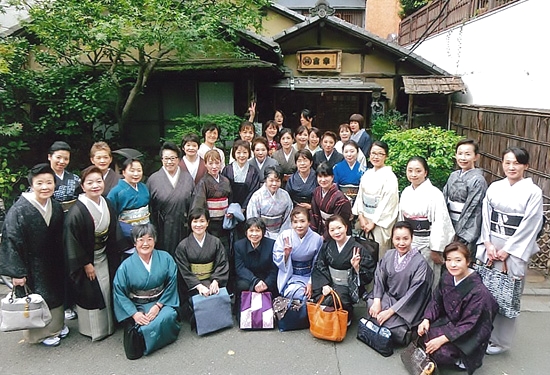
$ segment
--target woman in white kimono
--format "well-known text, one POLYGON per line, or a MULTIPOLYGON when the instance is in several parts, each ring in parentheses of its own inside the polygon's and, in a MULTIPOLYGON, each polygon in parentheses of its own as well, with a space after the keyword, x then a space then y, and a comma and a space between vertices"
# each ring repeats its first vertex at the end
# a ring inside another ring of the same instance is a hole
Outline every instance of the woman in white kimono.
POLYGON ((438 284, 441 273, 441 266, 444 262, 442 253, 446 245, 453 241, 455 233, 445 202, 442 192, 437 187, 433 186, 428 178, 429 168, 425 159, 419 156, 415 156, 408 160, 406 173, 411 185, 403 190, 399 207, 399 219, 407 221, 412 225, 414 233, 412 246, 417 248, 425 258, 434 272, 434 285, 438 284))
POLYGON ((293 208, 293 203, 288 193, 284 190, 280 188, 283 177, 282 169, 278 166, 266 168, 265 174, 266 180, 263 186, 253 194, 247 207, 246 216, 248 218, 259 217, 266 225, 266 237, 270 238, 275 240, 280 232, 290 227, 290 214, 293 208))
POLYGON ((311 298, 312 293, 311 274, 316 259, 323 242, 323 238, 309 227, 308 209, 298 206, 293 209, 290 216, 292 225, 292 229, 285 230, 280 233, 275 243, 273 251, 273 261, 278 266, 277 286, 279 291, 282 296, 296 299, 311 298))
POLYGON ((156 227, 159 239, 158 244, 159 249, 167 251, 173 255, 176 247, 182 239, 186 237, 188 233, 187 222, 187 214, 192 201, 192 197, 194 186, 194 182, 192 176, 186 171, 182 170, 179 166, 181 152, 177 145, 171 142, 165 142, 161 147, 160 154, 162 162, 162 168, 151 175, 146 185, 150 193, 150 199, 151 221, 156 227))
POLYGON ((137 324, 144 339, 145 348, 143 354, 147 355, 175 341, 179 333, 180 328, 177 311, 179 300, 177 289, 177 266, 171 255, 164 251, 155 250, 156 232, 153 224, 143 224, 132 227, 132 235, 135 245, 135 252, 123 262, 117 271, 113 283, 114 311, 118 321, 130 325, 137 324))
MULTIPOLYGON (((491 260, 496 268, 502 269, 505 261, 507 266, 509 275, 523 279, 531 256, 538 252, 537 237, 543 223, 542 190, 529 178, 525 178, 524 174, 528 167, 529 155, 525 148, 511 147, 502 152, 502 165, 506 178, 492 183, 487 190, 483 203, 482 212, 483 219, 481 233, 478 243, 477 258, 483 262, 491 260)), ((498 354, 510 349, 515 335, 516 319, 497 314, 489 345, 487 349, 487 354, 498 354)))
POLYGON ((97 166, 91 166, 82 171, 82 189, 84 193, 79 196, 77 201, 68 212, 65 219, 64 236, 64 245, 70 276, 74 284, 76 299, 76 309, 78 316, 78 327, 81 334, 90 337, 94 341, 100 340, 112 334, 115 329, 111 298, 111 281, 119 264, 118 259, 117 236, 121 236, 116 214, 111 204, 102 196, 104 187, 103 173, 97 166))
POLYGON ((386 166, 385 162, 389 154, 389 149, 387 144, 382 141, 375 141, 371 147, 370 158, 373 168, 368 169, 363 175, 361 179, 359 189, 352 211, 353 214, 358 216, 360 228, 367 233, 372 232, 374 238, 379 245, 379 259, 382 259, 385 253, 391 246, 391 231, 398 215, 399 192, 398 194, 398 181, 390 166, 386 166))

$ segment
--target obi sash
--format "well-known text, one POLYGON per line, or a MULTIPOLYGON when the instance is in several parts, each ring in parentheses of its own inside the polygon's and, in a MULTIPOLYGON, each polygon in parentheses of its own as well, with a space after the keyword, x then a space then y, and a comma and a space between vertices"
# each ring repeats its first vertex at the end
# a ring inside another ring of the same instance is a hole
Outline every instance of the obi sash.
POLYGON ((379 203, 380 199, 381 198, 377 195, 371 195, 363 194, 363 198, 364 212, 367 214, 374 214, 375 211, 379 203))
POLYGON ((63 212, 66 212, 76 203, 77 199, 73 199, 68 201, 60 202, 61 206, 62 206, 63 212))
POLYGON ((278 233, 283 223, 283 215, 271 216, 261 215, 261 219, 264 223, 266 226, 266 230, 273 233, 278 233))
POLYGON ((413 228, 413 235, 420 237, 429 237, 431 232, 431 224, 427 218, 423 216, 404 216, 405 221, 409 222, 413 228))
POLYGON ((196 275, 199 280, 206 280, 210 278, 214 267, 214 262, 210 262, 210 263, 203 264, 199 264, 193 263, 190 264, 192 273, 196 275))
POLYGON ((206 200, 207 208, 209 212, 210 218, 223 218, 226 212, 229 205, 227 196, 220 198, 210 198, 206 200))
POLYGON ((523 217, 519 215, 509 214, 497 211, 493 209, 491 213, 490 226, 491 232, 498 234, 502 236, 503 235, 508 237, 513 235, 522 221, 523 217))
POLYGON ((94 250, 99 250, 105 247, 108 239, 108 232, 109 228, 106 228, 104 231, 100 232, 95 232, 94 245, 94 250))
POLYGON ((339 285, 348 286, 348 278, 349 270, 341 270, 333 268, 329 266, 329 271, 332 279, 335 285, 339 285))
POLYGON ((148 290, 142 290, 132 291, 129 293, 129 297, 133 302, 143 304, 153 302, 158 300, 164 291, 164 285, 148 290))
POLYGON ((119 220, 125 223, 132 225, 132 226, 140 224, 145 224, 149 223, 149 219, 150 213, 147 205, 136 209, 123 210, 119 216, 119 220))
POLYGON ((324 224, 326 224, 326 221, 333 215, 328 213, 327 213, 321 210, 320 211, 321 217, 324 224))
POLYGON ((458 221, 463 210, 465 204, 462 202, 456 202, 449 199, 448 200, 448 205, 449 215, 452 221, 456 222, 457 221, 458 221))
POLYGON ((353 202, 356 198, 359 190, 359 186, 357 185, 348 184, 346 185, 340 185, 339 187, 342 192, 349 200, 353 202))
POLYGON ((305 261, 296 261, 292 261, 293 274, 299 276, 308 276, 311 274, 312 270, 313 260, 305 261))

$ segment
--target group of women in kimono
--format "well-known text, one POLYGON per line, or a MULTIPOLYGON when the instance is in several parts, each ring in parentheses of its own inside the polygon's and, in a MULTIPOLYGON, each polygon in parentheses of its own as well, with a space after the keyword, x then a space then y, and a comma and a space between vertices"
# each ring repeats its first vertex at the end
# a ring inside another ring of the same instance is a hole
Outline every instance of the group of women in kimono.
POLYGON ((145 355, 175 340, 179 327, 177 316, 192 316, 191 296, 216 294, 223 286, 236 295, 237 312, 240 292, 247 290, 300 299, 317 299, 336 290, 352 320, 353 305, 362 297, 367 298, 369 318, 389 328, 396 344, 407 344, 415 333, 426 338, 426 348, 440 363, 462 366, 472 373, 481 363, 484 352, 496 354, 511 348, 516 321, 496 313, 496 305, 476 273, 467 267, 475 257, 500 269, 505 264, 512 275, 523 278, 529 257, 538 251, 536 237, 542 222, 542 192, 524 173, 530 160, 526 149, 511 147, 503 153, 504 178, 488 187, 475 163, 479 157, 477 145, 471 140, 460 141, 455 151, 459 170, 453 173, 442 192, 430 183, 428 162, 422 157, 410 158, 405 174, 411 183, 399 197, 397 178, 386 162, 390 151, 383 141, 372 142, 363 128, 363 116, 351 115, 349 124, 340 125, 339 136, 330 131, 321 134, 305 122, 294 134, 275 120, 265 124, 264 137, 254 137, 254 124, 244 121, 231 151, 231 163, 226 165, 223 151, 214 146, 221 132, 214 123, 203 129, 204 144, 196 134, 186 134, 180 147, 166 141, 159 152, 163 166, 143 183, 143 165, 136 155, 126 154, 121 176, 111 170, 112 152, 104 142, 94 143, 89 157, 93 165, 82 171, 80 178, 66 171, 71 149, 64 141, 52 144, 48 164, 36 165, 29 173, 30 192, 24 193, 7 214, 2 235, 0 274, 11 276, 16 286, 26 285, 44 296, 54 316, 47 328, 28 332, 27 340, 55 346, 69 331, 63 323, 63 306, 76 305, 79 331, 97 341, 115 332, 114 320, 140 326, 145 342, 145 355), (380 254, 372 254, 350 235, 353 226, 376 239, 380 254))

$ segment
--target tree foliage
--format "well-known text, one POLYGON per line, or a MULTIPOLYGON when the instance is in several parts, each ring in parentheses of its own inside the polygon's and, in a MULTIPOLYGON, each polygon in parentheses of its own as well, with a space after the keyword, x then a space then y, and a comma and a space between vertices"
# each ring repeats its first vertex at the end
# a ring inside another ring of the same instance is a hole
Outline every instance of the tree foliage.
POLYGON ((430 2, 432 0, 400 0, 401 5, 402 9, 401 15, 403 19, 404 18, 412 14, 430 2))
POLYGON ((232 43, 238 29, 259 29, 261 20, 261 9, 269 0, 67 0, 51 0, 31 1, 21 0, 28 10, 32 20, 27 26, 45 48, 36 55, 37 61, 44 66, 53 67, 57 65, 70 66, 85 66, 94 72, 94 78, 115 87, 117 95, 114 112, 119 126, 123 127, 127 122, 136 98, 143 90, 155 69, 161 64, 176 64, 185 59, 202 57, 237 56, 240 50, 232 43))

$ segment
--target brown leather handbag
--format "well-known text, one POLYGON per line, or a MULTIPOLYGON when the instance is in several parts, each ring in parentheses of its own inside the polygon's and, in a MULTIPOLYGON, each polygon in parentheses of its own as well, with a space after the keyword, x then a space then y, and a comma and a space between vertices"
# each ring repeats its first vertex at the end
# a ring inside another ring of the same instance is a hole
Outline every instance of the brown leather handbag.
POLYGON ((345 338, 347 331, 347 326, 348 312, 342 308, 342 304, 340 298, 336 292, 331 291, 331 295, 334 302, 334 309, 321 305, 325 297, 326 296, 322 296, 317 303, 307 302, 307 309, 310 326, 310 332, 314 337, 330 341, 341 342, 345 338))

